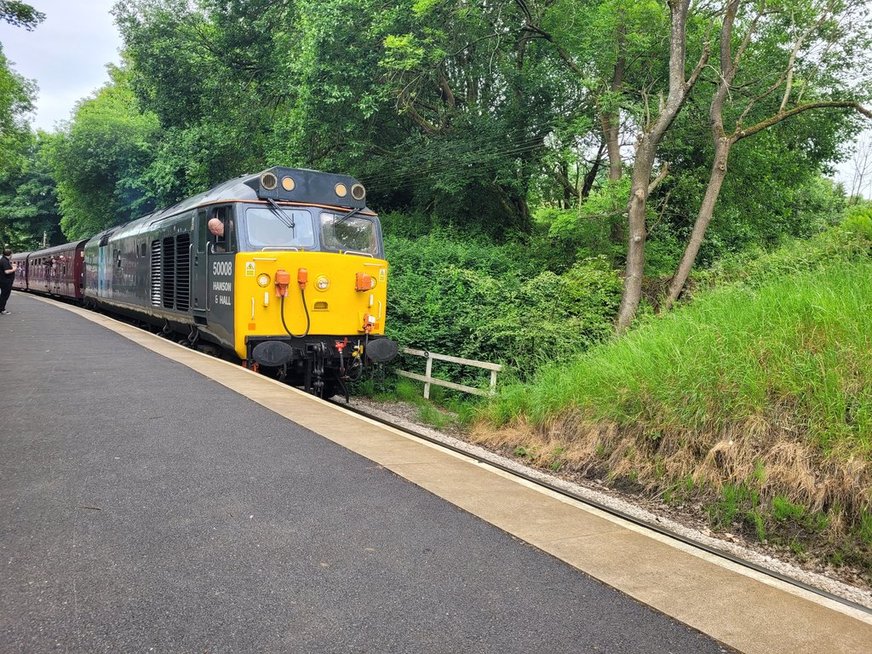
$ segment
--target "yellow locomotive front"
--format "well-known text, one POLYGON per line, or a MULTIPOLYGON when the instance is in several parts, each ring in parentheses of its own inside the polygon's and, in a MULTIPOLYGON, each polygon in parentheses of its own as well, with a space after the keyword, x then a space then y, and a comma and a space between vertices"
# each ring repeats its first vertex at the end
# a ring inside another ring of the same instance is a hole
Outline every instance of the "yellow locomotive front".
POLYGON ((358 376, 366 361, 384 362, 396 355, 396 345, 384 336, 387 301, 388 264, 384 257, 380 226, 377 216, 365 206, 365 193, 361 184, 345 176, 295 169, 273 168, 247 183, 256 190, 257 200, 210 206, 208 291, 211 316, 226 327, 226 337, 246 364, 290 381, 322 396, 347 390, 346 383, 358 376), (233 324, 219 320, 222 312, 233 324))

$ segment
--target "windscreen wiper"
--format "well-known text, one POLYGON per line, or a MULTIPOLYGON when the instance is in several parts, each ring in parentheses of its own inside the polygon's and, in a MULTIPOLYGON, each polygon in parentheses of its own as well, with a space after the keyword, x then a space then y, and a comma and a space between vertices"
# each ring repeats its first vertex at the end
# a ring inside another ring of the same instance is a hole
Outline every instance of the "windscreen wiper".
POLYGON ((292 216, 285 214, 275 201, 271 198, 267 197, 266 199, 272 210, 282 223, 290 229, 295 229, 295 223, 292 216))
POLYGON ((334 220, 334 224, 341 223, 355 215, 360 212, 364 208, 360 207, 354 209, 338 218, 337 220, 334 220))

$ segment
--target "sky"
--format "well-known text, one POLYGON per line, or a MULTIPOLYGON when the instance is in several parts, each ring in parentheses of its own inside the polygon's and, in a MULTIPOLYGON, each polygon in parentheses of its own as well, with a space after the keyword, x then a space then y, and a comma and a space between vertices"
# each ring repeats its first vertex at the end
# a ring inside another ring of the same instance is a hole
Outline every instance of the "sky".
POLYGON ((34 80, 39 88, 35 114, 31 123, 34 128, 52 131, 57 122, 70 119, 75 103, 91 94, 109 81, 106 65, 120 63, 121 38, 109 11, 117 0, 26 0, 30 4, 47 16, 32 32, 0 21, 0 42, 7 58, 16 72, 27 79, 34 80))
MULTIPOLYGON (((35 81, 39 88, 36 109, 32 122, 34 128, 53 131, 58 122, 70 119, 77 102, 90 96, 108 81, 107 64, 120 62, 121 37, 109 12, 117 0, 28 0, 30 4, 46 15, 46 19, 31 32, 0 22, 0 42, 13 69, 24 77, 35 81)), ((850 159, 838 166, 835 178, 850 190, 855 166, 850 159)), ((864 141, 872 141, 872 131, 867 131, 862 137, 864 141)), ((866 197, 872 196, 872 183, 863 190, 866 197)))

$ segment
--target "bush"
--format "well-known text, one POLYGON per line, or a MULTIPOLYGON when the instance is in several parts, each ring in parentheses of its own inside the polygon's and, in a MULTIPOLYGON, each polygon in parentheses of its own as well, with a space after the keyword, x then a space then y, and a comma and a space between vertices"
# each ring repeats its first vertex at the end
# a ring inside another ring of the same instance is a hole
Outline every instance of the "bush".
MULTIPOLYGON (((543 269, 542 260, 533 249, 516 243, 497 246, 485 241, 459 237, 450 231, 435 230, 422 238, 414 240, 392 236, 386 238, 387 255, 391 265, 391 281, 389 285, 388 334, 402 345, 467 358, 503 363, 524 379, 545 362, 581 352, 612 335, 612 320, 620 300, 621 284, 619 276, 604 259, 590 259, 577 264, 560 274, 543 269)), ((464 381, 462 375, 457 375, 455 381, 464 381)))

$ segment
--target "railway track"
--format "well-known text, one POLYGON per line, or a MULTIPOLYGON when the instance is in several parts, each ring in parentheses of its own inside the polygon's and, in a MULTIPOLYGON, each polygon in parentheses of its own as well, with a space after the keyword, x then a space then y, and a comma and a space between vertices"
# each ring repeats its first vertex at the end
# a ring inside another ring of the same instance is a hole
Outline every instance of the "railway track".
POLYGON ((697 550, 778 581, 839 604, 872 615, 872 595, 843 583, 827 578, 826 585, 837 586, 837 590, 830 590, 767 566, 687 535, 657 522, 655 518, 643 519, 637 514, 622 509, 609 502, 599 500, 572 488, 574 485, 505 458, 497 454, 444 435, 399 424, 386 416, 354 405, 354 397, 350 405, 336 399, 329 401, 349 411, 402 432, 410 437, 428 442, 497 469, 505 473, 630 523, 640 528, 678 542, 697 550), (852 595, 859 599, 852 599, 852 595))

